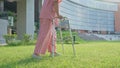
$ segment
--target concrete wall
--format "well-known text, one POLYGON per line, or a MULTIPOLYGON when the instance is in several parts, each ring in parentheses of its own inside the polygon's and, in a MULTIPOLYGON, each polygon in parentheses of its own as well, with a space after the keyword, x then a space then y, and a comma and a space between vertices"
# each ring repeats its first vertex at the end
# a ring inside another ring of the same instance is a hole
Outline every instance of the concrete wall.
POLYGON ((0 19, 0 44, 5 44, 6 43, 4 37, 3 39, 3 35, 7 34, 7 30, 8 22, 9 21, 0 19))
POLYGON ((21 0, 17 2, 17 16, 18 14, 17 19, 17 29, 18 39, 23 39, 23 35, 26 34, 28 34, 32 36, 33 39, 34 33, 34 28, 35 30, 34 21, 34 0, 21 0))

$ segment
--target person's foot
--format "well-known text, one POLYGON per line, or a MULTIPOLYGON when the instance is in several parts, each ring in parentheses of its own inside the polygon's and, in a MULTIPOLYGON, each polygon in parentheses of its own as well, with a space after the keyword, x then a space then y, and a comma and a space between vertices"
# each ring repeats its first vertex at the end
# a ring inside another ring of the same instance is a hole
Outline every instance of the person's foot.
POLYGON ((37 59, 41 59, 41 56, 33 54, 32 57, 33 58, 37 59))

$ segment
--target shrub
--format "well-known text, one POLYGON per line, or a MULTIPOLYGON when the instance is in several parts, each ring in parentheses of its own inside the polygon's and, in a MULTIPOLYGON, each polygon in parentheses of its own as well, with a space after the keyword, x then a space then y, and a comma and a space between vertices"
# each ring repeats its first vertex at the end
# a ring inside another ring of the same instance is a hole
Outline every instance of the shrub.
POLYGON ((38 37, 38 34, 36 32, 34 35, 34 39, 35 41, 38 37))
MULTIPOLYGON (((67 30, 62 30, 63 42, 67 44, 70 43, 72 43, 72 39, 70 35, 70 32, 67 30)), ((85 41, 83 40, 79 37, 77 32, 73 31, 72 30, 72 35, 75 36, 75 44, 79 44, 80 43, 85 41)), ((57 42, 60 43, 60 39, 59 41, 60 37, 60 33, 58 29, 57 31, 57 42)))
POLYGON ((6 41, 6 43, 10 46, 17 46, 22 44, 20 40, 16 40, 17 36, 16 34, 11 34, 13 35, 8 34, 3 36, 6 41))
POLYGON ((31 35, 25 34, 24 33, 23 39, 24 40, 22 40, 24 44, 28 44, 29 43, 31 39, 31 35))
POLYGON ((69 36, 65 36, 67 37, 63 37, 64 42, 66 43, 70 43, 72 40, 73 39, 69 36))
POLYGON ((17 38, 17 35, 15 34, 6 34, 8 35, 3 35, 4 39, 5 39, 7 44, 9 44, 17 38))
POLYGON ((12 46, 17 46, 22 45, 22 42, 19 40, 14 40, 12 41, 7 45, 12 46))

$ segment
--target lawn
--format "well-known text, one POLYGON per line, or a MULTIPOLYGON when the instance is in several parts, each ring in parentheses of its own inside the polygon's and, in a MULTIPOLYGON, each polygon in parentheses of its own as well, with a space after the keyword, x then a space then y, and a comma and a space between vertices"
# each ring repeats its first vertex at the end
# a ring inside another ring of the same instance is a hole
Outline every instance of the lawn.
POLYGON ((66 44, 64 45, 65 51, 63 55, 62 51, 62 48, 60 44, 57 45, 57 51, 62 54, 61 56, 55 57, 53 58, 49 56, 49 53, 48 53, 44 56, 43 56, 41 60, 31 58, 32 52, 33 54, 34 46, 35 45, 17 46, 1 46, 0 49, 0 68, 120 68, 120 42, 87 42, 85 43, 77 44, 75 45, 76 53, 77 54, 76 57, 74 56, 73 55, 71 44, 66 44))

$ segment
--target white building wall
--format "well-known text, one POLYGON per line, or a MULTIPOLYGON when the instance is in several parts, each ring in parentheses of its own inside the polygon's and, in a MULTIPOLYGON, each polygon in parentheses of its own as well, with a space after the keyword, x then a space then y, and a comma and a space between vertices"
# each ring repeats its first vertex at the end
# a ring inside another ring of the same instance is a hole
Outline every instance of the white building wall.
MULTIPOLYGON (((78 2, 75 3, 69 0, 63 0, 61 4, 60 5, 60 14, 68 18, 69 19, 71 28, 74 29, 84 30, 93 31, 105 31, 114 32, 114 11, 116 10, 111 10, 107 11, 109 10, 103 10, 107 7, 104 7, 104 9, 96 9, 92 7, 93 8, 89 7, 86 7, 85 3, 87 3, 91 4, 88 0, 84 0, 86 1, 80 0, 77 1, 83 1, 83 2, 85 4, 83 5, 82 5, 78 3, 82 3, 82 2, 78 2)), ((110 3, 108 6, 111 5, 110 3)), ((101 7, 100 4, 99 7, 101 7)), ((114 7, 116 6, 111 6, 114 7)), ((96 6, 95 4, 94 6, 96 6)))
POLYGON ((7 34, 7 30, 8 22, 9 21, 5 20, 0 19, 0 44, 5 44, 6 43, 4 37, 3 39, 3 35, 6 35, 7 34))
POLYGON ((26 34, 28 34, 32 35, 32 39, 34 35, 35 26, 34 25, 34 7, 35 9, 34 4, 34 0, 27 0, 26 7, 26 34))
POLYGON ((120 0, 100 0, 102 1, 113 2, 118 3, 116 2, 120 2, 120 0))
MULTIPOLYGON (((81 5, 88 7, 93 8, 104 10, 113 11, 117 11, 118 9, 118 5, 114 3, 102 2, 102 1, 88 0, 68 0, 74 2, 81 5)), ((114 1, 115 0, 113 0, 113 1, 114 1)))

